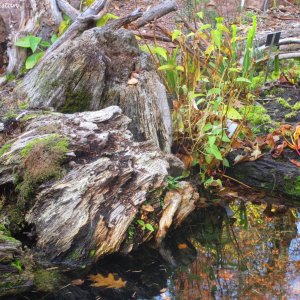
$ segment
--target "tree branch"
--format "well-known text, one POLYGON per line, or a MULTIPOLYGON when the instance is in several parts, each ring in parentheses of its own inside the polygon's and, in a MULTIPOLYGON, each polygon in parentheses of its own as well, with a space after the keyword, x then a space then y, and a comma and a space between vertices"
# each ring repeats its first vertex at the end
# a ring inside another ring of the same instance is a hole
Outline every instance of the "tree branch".
POLYGON ((135 24, 136 27, 139 28, 169 13, 177 10, 177 5, 175 0, 165 0, 165 1, 151 8, 143 14, 143 15, 135 24))
POLYGON ((72 21, 74 22, 80 14, 80 12, 72 6, 65 0, 57 0, 57 4, 60 10, 64 13, 69 16, 72 21))

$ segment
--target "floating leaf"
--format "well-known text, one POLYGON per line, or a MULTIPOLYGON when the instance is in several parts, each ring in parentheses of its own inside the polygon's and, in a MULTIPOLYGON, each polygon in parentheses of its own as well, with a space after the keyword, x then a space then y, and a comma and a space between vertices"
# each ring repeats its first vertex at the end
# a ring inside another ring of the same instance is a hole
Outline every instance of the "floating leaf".
POLYGON ((89 280, 93 281, 94 283, 90 285, 94 287, 115 288, 118 289, 126 286, 126 281, 123 281, 121 278, 117 279, 115 278, 114 274, 110 273, 109 273, 107 277, 104 276, 100 274, 94 275, 89 276, 89 280))
POLYGON ((186 244, 182 243, 184 244, 178 244, 177 248, 178 246, 178 249, 182 250, 183 249, 187 249, 188 248, 187 244, 186 244))

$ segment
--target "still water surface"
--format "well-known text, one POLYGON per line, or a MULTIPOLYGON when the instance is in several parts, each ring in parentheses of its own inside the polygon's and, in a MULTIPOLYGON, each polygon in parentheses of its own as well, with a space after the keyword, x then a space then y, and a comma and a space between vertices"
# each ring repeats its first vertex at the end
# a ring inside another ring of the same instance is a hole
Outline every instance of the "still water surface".
POLYGON ((230 204, 230 208, 214 207, 202 209, 193 215, 187 224, 168 237, 160 251, 144 247, 126 257, 113 256, 105 259, 91 269, 72 272, 61 272, 50 282, 43 287, 39 286, 25 295, 15 296, 7 299, 87 300, 94 299, 100 300, 147 299, 163 300, 176 299, 190 300, 203 299, 300 299, 300 209, 277 206, 270 207, 265 204, 254 204, 237 201, 230 204), (102 286, 109 284, 110 288, 102 286))

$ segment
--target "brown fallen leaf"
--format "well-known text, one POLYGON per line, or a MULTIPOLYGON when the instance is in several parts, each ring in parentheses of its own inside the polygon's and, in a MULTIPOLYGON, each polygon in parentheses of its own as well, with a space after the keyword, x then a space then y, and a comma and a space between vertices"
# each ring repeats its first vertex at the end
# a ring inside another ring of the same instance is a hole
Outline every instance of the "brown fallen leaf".
POLYGON ((83 284, 85 281, 81 279, 74 279, 76 280, 72 280, 71 283, 73 285, 79 286, 83 284))
POLYGON ((129 84, 127 85, 134 85, 138 84, 139 80, 138 82, 138 79, 134 78, 130 78, 132 79, 129 79, 127 83, 129 84))
POLYGON ((115 288, 122 288, 126 286, 126 281, 124 281, 120 278, 117 280, 114 275, 115 274, 109 273, 107 277, 104 276, 100 274, 94 275, 89 276, 89 280, 93 281, 94 283, 90 286, 96 287, 115 288))

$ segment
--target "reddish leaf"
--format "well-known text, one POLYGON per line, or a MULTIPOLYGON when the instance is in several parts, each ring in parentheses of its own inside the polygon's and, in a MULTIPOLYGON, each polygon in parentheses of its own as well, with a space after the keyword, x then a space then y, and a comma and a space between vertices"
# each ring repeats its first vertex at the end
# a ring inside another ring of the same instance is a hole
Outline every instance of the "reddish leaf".
POLYGON ((300 168, 300 161, 298 161, 294 159, 289 159, 291 163, 292 163, 298 167, 300 168))

